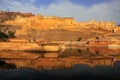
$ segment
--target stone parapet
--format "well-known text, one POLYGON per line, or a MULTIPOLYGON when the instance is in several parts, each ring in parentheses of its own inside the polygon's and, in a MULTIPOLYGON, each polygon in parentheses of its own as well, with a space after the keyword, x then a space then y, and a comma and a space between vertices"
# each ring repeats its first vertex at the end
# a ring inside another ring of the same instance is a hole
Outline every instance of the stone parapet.
POLYGON ((96 47, 96 46, 101 47, 108 47, 108 45, 112 45, 117 44, 115 45, 120 45, 120 41, 89 41, 87 44, 87 46, 91 46, 96 47))
POLYGON ((23 51, 41 51, 42 49, 42 47, 36 43, 28 42, 0 42, 0 51, 5 51, 3 50, 8 51, 10 50, 11 52, 11 50, 16 51, 14 50, 23 51))

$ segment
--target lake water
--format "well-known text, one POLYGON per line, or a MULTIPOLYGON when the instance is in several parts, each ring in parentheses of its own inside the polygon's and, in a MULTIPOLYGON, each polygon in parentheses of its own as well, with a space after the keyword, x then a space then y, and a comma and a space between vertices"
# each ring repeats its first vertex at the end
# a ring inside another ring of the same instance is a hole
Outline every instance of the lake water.
POLYGON ((120 50, 118 49, 97 48, 89 48, 83 49, 69 48, 71 49, 67 49, 63 52, 28 52, 10 51, 1 51, 0 54, 0 80, 120 80, 120 50))

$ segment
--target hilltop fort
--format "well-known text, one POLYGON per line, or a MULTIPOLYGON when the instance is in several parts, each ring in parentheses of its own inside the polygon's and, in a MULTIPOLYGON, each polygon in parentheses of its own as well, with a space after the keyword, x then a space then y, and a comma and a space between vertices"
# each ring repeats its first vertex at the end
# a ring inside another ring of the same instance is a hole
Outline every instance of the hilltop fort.
POLYGON ((92 20, 85 22, 78 22, 74 21, 74 18, 72 17, 65 17, 49 16, 44 16, 40 14, 36 15, 35 15, 31 13, 27 13, 13 12, 0 11, 0 17, 4 16, 2 15, 6 15, 10 18, 2 19, 1 22, 1 27, 5 27, 3 26, 7 25, 17 26, 21 27, 14 32, 16 32, 15 35, 17 36, 22 35, 26 35, 26 31, 30 29, 32 29, 42 31, 46 30, 61 29, 72 31, 81 31, 79 30, 84 29, 88 30, 90 29, 105 30, 114 32, 120 30, 120 27, 115 27, 114 22, 114 21, 109 22, 107 21, 102 22, 100 21, 92 20))

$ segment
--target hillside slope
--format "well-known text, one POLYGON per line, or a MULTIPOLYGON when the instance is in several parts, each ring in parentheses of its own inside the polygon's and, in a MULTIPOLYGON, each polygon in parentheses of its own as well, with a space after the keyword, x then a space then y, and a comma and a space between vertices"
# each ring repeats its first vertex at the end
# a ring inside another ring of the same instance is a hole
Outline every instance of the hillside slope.
POLYGON ((44 34, 41 34, 41 38, 45 38, 46 40, 50 40, 54 41, 52 40, 57 41, 77 41, 80 37, 82 40, 83 41, 84 41, 93 37, 95 37, 101 35, 107 34, 111 32, 109 31, 102 30, 90 29, 82 29, 79 31, 71 31, 60 29, 53 29, 55 30, 50 30, 44 34))

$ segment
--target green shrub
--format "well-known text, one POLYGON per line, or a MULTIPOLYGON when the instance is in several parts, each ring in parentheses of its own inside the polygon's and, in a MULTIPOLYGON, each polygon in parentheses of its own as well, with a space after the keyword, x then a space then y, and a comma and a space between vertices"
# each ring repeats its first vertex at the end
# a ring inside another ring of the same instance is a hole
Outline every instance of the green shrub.
POLYGON ((9 39, 8 35, 4 34, 6 33, 0 32, 0 41, 7 41, 8 37, 9 39))
POLYGON ((7 38, 8 38, 8 35, 4 34, 6 33, 0 32, 0 39, 7 38))
POLYGON ((14 32, 8 31, 8 37, 10 38, 14 38, 15 36, 14 37, 14 32))
POLYGON ((79 37, 77 41, 81 41, 82 40, 81 36, 80 39, 79 37))

